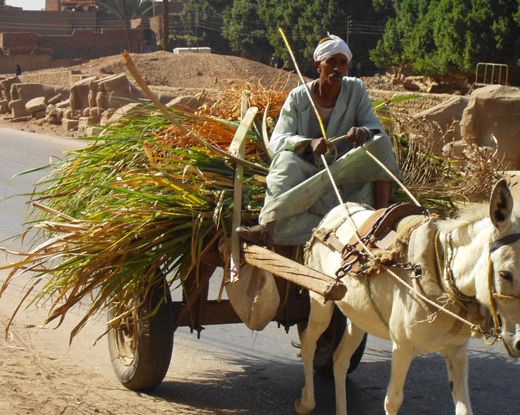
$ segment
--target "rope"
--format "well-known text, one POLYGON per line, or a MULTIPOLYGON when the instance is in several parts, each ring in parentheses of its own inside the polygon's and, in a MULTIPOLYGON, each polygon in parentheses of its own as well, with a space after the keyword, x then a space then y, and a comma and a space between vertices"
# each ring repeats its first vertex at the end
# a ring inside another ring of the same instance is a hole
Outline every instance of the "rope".
POLYGON ((488 283, 489 298, 492 320, 496 331, 500 332, 501 325, 496 304, 495 297, 494 289, 493 270, 493 264, 490 258, 488 261, 488 271, 487 275, 488 283))

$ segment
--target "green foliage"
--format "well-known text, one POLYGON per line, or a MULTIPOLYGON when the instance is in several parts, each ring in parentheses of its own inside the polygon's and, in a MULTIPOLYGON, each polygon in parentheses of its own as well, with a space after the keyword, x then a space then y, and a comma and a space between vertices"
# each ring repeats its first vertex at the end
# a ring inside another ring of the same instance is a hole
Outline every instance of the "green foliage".
POLYGON ((276 8, 274 4, 280 4, 275 0, 268 0, 265 8, 261 10, 264 21, 270 22, 269 40, 274 49, 274 54, 288 62, 290 61, 288 52, 277 30, 279 26, 284 29, 294 50, 302 70, 306 72, 313 72, 313 52, 320 39, 326 36, 327 31, 344 37, 346 33, 344 33, 346 17, 337 0, 327 0, 310 2, 303 0, 279 2, 285 4, 281 7, 276 8))
POLYGON ((288 52, 278 32, 278 28, 283 28, 296 54, 303 71, 312 70, 312 55, 317 42, 326 35, 327 31, 342 36, 346 35, 346 16, 339 0, 318 0, 311 2, 303 0, 234 0, 233 5, 225 14, 224 36, 229 39, 233 50, 242 54, 266 61, 271 54, 288 62, 290 61, 288 52))
POLYGON ((208 46, 221 53, 225 53, 230 51, 229 41, 223 35, 223 13, 227 7, 231 6, 233 0, 189 0, 179 18, 183 28, 181 36, 184 40, 186 46, 208 46))
POLYGON ((258 58, 264 58, 270 54, 272 50, 266 36, 266 27, 262 22, 258 11, 261 5, 262 1, 246 0, 234 0, 232 7, 226 10, 224 14, 224 27, 223 36, 229 40, 232 50, 246 56, 258 58))
MULTIPOLYGON (((383 38, 378 42, 377 46, 371 53, 371 57, 378 67, 382 68, 395 65, 410 63, 417 73, 432 75, 459 73, 473 73, 476 64, 480 61, 515 64, 520 54, 517 43, 520 36, 519 0, 402 0, 393 2, 393 10, 396 15, 388 20, 383 38)), ((379 6, 388 7, 388 2, 375 0, 379 6)))
MULTIPOLYGON (((14 265, 4 285, 0 285, 0 294, 19 271, 34 271, 29 292, 38 285, 38 292, 33 302, 50 301, 51 307, 46 321, 60 320, 83 299, 89 298, 88 306, 82 309, 83 318, 71 332, 71 339, 93 315, 110 305, 117 316, 138 305, 143 295, 166 275, 171 286, 178 287, 187 278, 197 278, 200 258, 207 250, 214 249, 220 237, 230 235, 235 167, 229 161, 203 146, 181 140, 184 134, 169 130, 171 122, 150 107, 142 105, 139 110, 142 115, 129 115, 106 129, 104 136, 91 138, 89 145, 71 152, 67 158, 54 165, 52 173, 37 184, 31 196, 33 201, 42 204, 26 228, 40 233, 47 242, 22 255, 23 259, 14 265)), ((243 217, 245 224, 257 219, 265 191, 265 168, 259 151, 247 151, 248 161, 263 163, 244 166, 243 217)), ((221 140, 228 149, 238 125, 229 121, 203 118, 172 109, 176 122, 195 129, 208 127, 214 141, 221 140)))

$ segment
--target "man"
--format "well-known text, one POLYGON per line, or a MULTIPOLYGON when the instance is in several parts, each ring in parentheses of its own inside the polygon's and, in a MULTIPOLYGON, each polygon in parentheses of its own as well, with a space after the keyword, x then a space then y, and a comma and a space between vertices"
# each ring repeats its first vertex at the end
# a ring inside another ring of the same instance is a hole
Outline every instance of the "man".
MULTIPOLYGON (((361 80, 347 76, 352 54, 347 44, 337 36, 329 35, 318 44, 314 52, 314 65, 320 77, 307 85, 329 138, 345 135, 342 139, 331 145, 323 136, 318 119, 311 104, 305 85, 293 89, 285 102, 269 143, 274 155, 267 178, 267 192, 264 207, 260 214, 259 225, 237 230, 242 241, 265 245, 302 245, 309 239, 314 228, 328 211, 338 204, 338 200, 333 192, 326 193, 308 210, 288 217, 275 206, 279 197, 322 170, 321 155, 325 155, 329 162, 333 162, 353 148, 364 144, 378 134, 389 140, 373 109, 365 87, 361 80)), ((370 178, 361 182, 346 181, 339 183, 344 200, 369 204, 376 208, 386 207, 389 201, 390 189, 389 176, 378 168, 378 172, 367 172, 370 178)), ((398 170, 390 145, 387 145, 381 161, 394 172, 398 170)))

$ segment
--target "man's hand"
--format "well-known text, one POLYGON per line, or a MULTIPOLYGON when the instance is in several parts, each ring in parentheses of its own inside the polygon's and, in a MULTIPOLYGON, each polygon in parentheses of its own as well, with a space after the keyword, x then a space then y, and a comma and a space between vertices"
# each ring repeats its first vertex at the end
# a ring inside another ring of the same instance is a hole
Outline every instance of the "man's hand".
POLYGON ((322 137, 322 138, 313 139, 310 143, 311 148, 313 153, 318 156, 327 153, 328 149, 328 143, 326 139, 322 137))
POLYGON ((352 127, 348 132, 346 136, 346 140, 352 143, 354 147, 358 147, 362 145, 368 141, 372 136, 372 134, 368 128, 364 127, 352 127))

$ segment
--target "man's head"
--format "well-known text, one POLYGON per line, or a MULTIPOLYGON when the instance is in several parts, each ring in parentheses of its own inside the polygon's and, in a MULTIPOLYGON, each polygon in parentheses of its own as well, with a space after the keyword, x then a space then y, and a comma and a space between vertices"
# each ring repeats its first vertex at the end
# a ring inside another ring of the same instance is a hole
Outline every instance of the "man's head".
POLYGON ((339 53, 345 55, 349 64, 352 59, 352 54, 349 47, 346 42, 339 37, 328 33, 328 36, 320 40, 320 41, 313 54, 314 61, 323 61, 332 56, 339 53))
POLYGON ((333 79, 340 79, 348 73, 349 65, 352 58, 352 54, 346 42, 337 36, 328 34, 329 35, 320 41, 313 54, 314 60, 314 65, 320 74, 320 79, 323 81, 333 81, 333 79))

